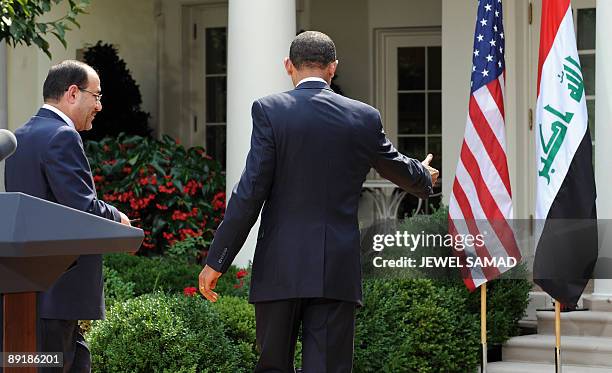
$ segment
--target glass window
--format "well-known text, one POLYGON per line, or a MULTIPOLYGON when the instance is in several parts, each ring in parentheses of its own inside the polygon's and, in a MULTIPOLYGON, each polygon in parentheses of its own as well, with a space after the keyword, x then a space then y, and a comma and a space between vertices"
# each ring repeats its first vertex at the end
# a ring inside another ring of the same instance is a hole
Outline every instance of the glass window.
MULTIPOLYGON (((434 154, 433 166, 442 172, 442 123, 441 90, 442 73, 441 69, 442 57, 441 46, 425 46, 423 47, 398 47, 398 59, 397 126, 398 134, 397 145, 399 151, 413 158, 422 159, 429 153, 434 154)), ((415 197, 408 196, 403 200, 398 212, 398 218, 413 214, 417 211, 426 214, 431 213, 432 206, 437 209, 442 198, 438 195, 421 202, 415 197)), ((441 192, 441 186, 435 186, 434 193, 441 192)))
POLYGON ((425 89, 425 48, 419 47, 403 47, 398 49, 398 88, 401 90, 421 90, 425 89))
POLYGON ((226 74, 227 64, 226 65, 227 45, 226 41, 227 39, 227 28, 206 28, 206 74, 226 74))
POLYGON ((588 118, 588 126, 590 131, 594 154, 595 132, 595 109, 596 99, 595 95, 596 83, 595 77, 596 69, 596 8, 577 8, 574 14, 576 25, 576 32, 578 52, 579 53, 584 83, 587 104, 588 118))
POLYGON ((578 49, 585 50, 594 50, 596 38, 595 39, 596 31, 596 8, 588 8, 584 9, 577 9, 577 31, 578 49))
POLYGON ((205 57, 206 64, 205 68, 206 74, 205 78, 206 96, 206 150, 208 154, 221 163, 223 170, 225 170, 226 164, 226 128, 227 96, 227 28, 207 28, 205 32, 205 57))

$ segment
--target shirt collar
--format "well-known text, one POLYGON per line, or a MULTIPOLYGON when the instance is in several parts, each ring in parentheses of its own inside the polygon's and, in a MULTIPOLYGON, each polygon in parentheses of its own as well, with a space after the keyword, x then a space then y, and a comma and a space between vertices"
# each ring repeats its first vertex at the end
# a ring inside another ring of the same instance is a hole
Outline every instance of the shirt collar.
POLYGON ((323 83, 327 84, 327 82, 323 79, 319 77, 309 77, 302 79, 296 86, 296 87, 303 83, 311 81, 323 82, 323 83))
POLYGON ((58 115, 70 126, 74 129, 76 129, 74 124, 72 120, 65 114, 60 110, 57 108, 53 106, 48 104, 43 104, 42 108, 52 111, 58 115))

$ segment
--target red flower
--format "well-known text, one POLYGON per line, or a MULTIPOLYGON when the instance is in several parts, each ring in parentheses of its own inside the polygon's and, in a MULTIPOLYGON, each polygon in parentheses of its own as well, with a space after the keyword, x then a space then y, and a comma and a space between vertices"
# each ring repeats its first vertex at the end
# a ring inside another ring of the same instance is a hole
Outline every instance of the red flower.
POLYGON ((168 206, 163 205, 159 204, 156 204, 156 208, 163 211, 168 209, 168 206))
POLYGON ((123 168, 122 171, 122 172, 126 174, 130 174, 132 172, 132 168, 128 166, 127 166, 123 168))
POLYGON ((225 208, 225 193, 223 192, 218 192, 213 198, 212 204, 213 210, 220 210, 225 208))
POLYGON ((190 195, 195 195, 202 186, 203 185, 199 182, 194 181, 196 180, 189 180, 183 189, 183 192, 190 195))
POLYGON ((197 292, 197 291, 196 287, 185 287, 183 291, 183 294, 186 296, 196 296, 197 292))
POLYGON ((104 176, 96 175, 93 177, 94 183, 98 184, 103 182, 105 180, 104 176))
POLYGON ((178 210, 173 211, 172 220, 178 220, 183 221, 187 220, 188 215, 185 213, 178 210))
POLYGON ((242 269, 237 272, 236 277, 237 279, 241 279, 248 275, 248 272, 244 269, 242 269))

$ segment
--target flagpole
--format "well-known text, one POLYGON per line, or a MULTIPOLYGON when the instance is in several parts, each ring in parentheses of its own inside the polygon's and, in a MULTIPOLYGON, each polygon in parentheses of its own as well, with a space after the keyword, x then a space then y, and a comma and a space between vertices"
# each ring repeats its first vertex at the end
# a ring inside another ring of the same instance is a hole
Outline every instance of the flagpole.
POLYGON ((487 369, 487 334, 486 316, 487 312, 487 303, 486 299, 487 289, 486 282, 480 286, 481 292, 481 338, 482 352, 481 373, 486 373, 487 369))
POLYGON ((562 370, 560 353, 561 339, 561 323, 560 310, 561 304, 557 299, 555 302, 555 334, 556 338, 555 351, 555 373, 561 373, 562 370))

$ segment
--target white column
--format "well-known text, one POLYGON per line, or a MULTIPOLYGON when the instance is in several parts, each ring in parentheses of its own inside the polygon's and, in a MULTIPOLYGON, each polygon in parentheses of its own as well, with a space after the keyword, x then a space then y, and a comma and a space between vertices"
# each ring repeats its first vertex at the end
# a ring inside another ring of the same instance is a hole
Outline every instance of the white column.
MULTIPOLYGON (((612 45, 609 41, 608 35, 612 35, 612 24, 609 20, 612 16, 612 1, 597 1, 596 33, 596 102, 595 117, 596 121, 595 142, 595 166, 596 184, 598 193, 597 204, 598 219, 612 219, 612 196, 607 192, 612 184, 612 160, 610 156, 610 150, 609 141, 612 137, 612 108, 610 104, 612 100, 612 67, 610 63, 612 59, 612 45)), ((612 297, 612 280, 595 280, 593 296, 612 297)), ((608 257, 612 258, 608 248, 612 248, 612 232, 609 232, 600 244, 600 250, 608 252, 608 257)))
MULTIPOLYGON (((8 129, 8 92, 7 88, 8 84, 7 67, 7 51, 6 42, 2 41, 0 44, 0 129, 8 129)), ((0 162, 0 192, 4 192, 4 162, 0 162)))
MULTIPOLYGON (((290 78, 286 75, 283 65, 283 57, 288 56, 290 44, 296 34, 296 9, 294 0, 229 0, 228 21, 227 137, 227 160, 226 189, 228 199, 234 186, 238 181, 245 166, 246 156, 250 147, 250 136, 252 131, 251 106, 255 99, 273 93, 285 91, 293 88, 290 78)), ((243 247, 233 263, 239 266, 245 266, 253 257, 259 220, 255 225, 243 247)))

